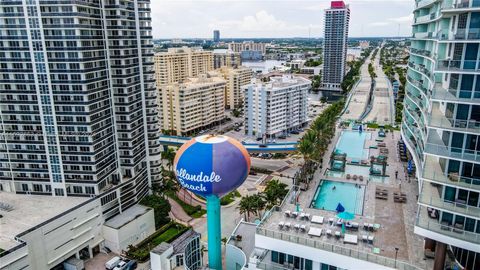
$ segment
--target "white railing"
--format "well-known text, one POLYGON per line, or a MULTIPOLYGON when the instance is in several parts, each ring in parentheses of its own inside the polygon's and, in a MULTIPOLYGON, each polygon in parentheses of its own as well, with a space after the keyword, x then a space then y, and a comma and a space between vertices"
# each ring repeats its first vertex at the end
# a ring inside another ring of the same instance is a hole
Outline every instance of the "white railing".
POLYGON ((451 147, 443 145, 430 143, 426 143, 425 146, 425 152, 427 153, 436 155, 441 156, 445 156, 450 158, 461 159, 472 161, 480 161, 480 151, 472 150, 461 148, 451 147))
POLYGON ((451 226, 448 222, 440 223, 436 220, 427 218, 423 219, 418 215, 416 225, 419 227, 455 238, 465 241, 476 243, 480 243, 480 234, 472 232, 466 231, 458 227, 451 226))
POLYGON ((257 227, 257 234, 280 240, 286 241, 323 250, 325 251, 334 253, 361 260, 401 270, 419 270, 419 268, 406 262, 382 256, 375 254, 365 252, 327 243, 320 240, 315 240, 289 234, 282 232, 270 230, 265 228, 257 227))

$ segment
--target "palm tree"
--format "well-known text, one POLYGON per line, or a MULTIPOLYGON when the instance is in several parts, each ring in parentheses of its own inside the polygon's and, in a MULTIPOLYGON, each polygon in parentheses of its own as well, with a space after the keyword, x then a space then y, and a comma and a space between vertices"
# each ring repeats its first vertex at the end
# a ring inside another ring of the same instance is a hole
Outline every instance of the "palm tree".
POLYGON ((248 195, 246 196, 241 198, 240 202, 237 208, 240 212, 240 214, 244 214, 245 220, 248 221, 250 220, 250 213, 253 212, 253 207, 252 200, 250 195, 248 195))
POLYGON ((288 192, 287 186, 286 184, 281 182, 277 179, 273 179, 267 183, 267 185, 263 193, 263 198, 265 201, 267 207, 270 208, 277 204, 285 197, 288 192))
POLYGON ((172 168, 176 153, 172 148, 168 147, 166 150, 161 153, 161 158, 167 161, 167 167, 168 165, 170 172, 172 169, 172 168))

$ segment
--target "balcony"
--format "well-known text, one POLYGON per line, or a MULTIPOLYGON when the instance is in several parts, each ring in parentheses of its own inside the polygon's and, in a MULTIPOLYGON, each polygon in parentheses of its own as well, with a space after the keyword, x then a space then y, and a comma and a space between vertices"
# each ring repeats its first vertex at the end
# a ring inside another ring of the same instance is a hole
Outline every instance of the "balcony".
POLYGON ((439 0, 420 0, 422 1, 418 1, 415 6, 415 9, 418 9, 427 7, 431 5, 437 1, 439 0))
POLYGON ((480 71, 478 65, 479 61, 473 60, 439 60, 437 63, 437 70, 440 71, 454 72, 469 73, 477 73, 480 71))
POLYGON ((425 94, 426 94, 428 90, 423 85, 423 80, 418 80, 414 79, 411 77, 407 75, 407 80, 410 84, 414 86, 420 90, 425 94))
POLYGON ((432 52, 424 49, 421 49, 411 48, 410 51, 413 54, 415 54, 427 57, 432 58, 433 54, 431 53, 432 52))
POLYGON ((431 72, 423 65, 419 64, 415 64, 411 62, 408 62, 408 66, 411 68, 415 71, 420 73, 428 78, 428 79, 433 80, 433 77, 431 72))
POLYGON ((452 226, 448 222, 444 222, 440 223, 438 220, 430 218, 426 212, 427 211, 420 211, 417 217, 416 226, 434 232, 454 238, 465 241, 477 244, 480 243, 480 234, 472 232, 466 231, 457 227, 452 226))
POLYGON ((436 132, 429 132, 427 140, 424 151, 427 154, 439 156, 446 158, 453 159, 463 160, 473 162, 480 162, 480 151, 473 150, 461 148, 453 147, 445 145, 439 136, 436 132))
MULTIPOLYGON (((437 11, 426 15, 420 16, 415 18, 414 24, 417 24, 426 23, 436 19, 440 14, 441 13, 437 11)), ((432 32, 432 37, 434 36, 432 32)))
POLYGON ((456 131, 472 133, 476 133, 480 132, 480 122, 473 120, 464 120, 451 118, 447 118, 438 108, 439 107, 434 106, 434 107, 429 118, 429 125, 430 127, 446 129, 456 131))
POLYGON ((466 8, 467 9, 476 9, 480 8, 480 1, 476 0, 466 1, 464 0, 458 3, 444 3, 442 6, 443 9, 442 12, 451 12, 455 11, 460 12, 464 12, 466 8))
POLYGON ((413 38, 418 39, 431 39, 435 37, 435 34, 432 32, 418 32, 413 34, 413 38))
POLYGON ((475 92, 474 90, 470 91, 458 90, 449 88, 449 89, 444 88, 441 83, 436 83, 431 98, 433 100, 441 102, 448 102, 448 101, 456 103, 479 104, 480 104, 480 92, 475 92))
POLYGON ((472 28, 470 29, 459 29, 458 28, 456 32, 446 31, 440 31, 437 33, 437 37, 439 40, 462 41, 466 41, 473 40, 471 41, 479 40, 480 38, 480 29, 478 28, 472 28))
POLYGON ((425 183, 422 185, 422 189, 419 196, 419 204, 422 204, 426 206, 431 206, 435 208, 444 210, 450 212, 457 213, 463 215, 468 216, 472 218, 480 217, 480 208, 471 206, 459 201, 446 201, 439 196, 441 191, 436 188, 430 183, 425 183))
POLYGON ((467 177, 459 176, 458 173, 451 173, 447 176, 443 171, 436 157, 426 155, 422 177, 427 181, 433 182, 446 185, 455 186, 462 188, 473 190, 480 191, 480 179, 476 179, 467 177))

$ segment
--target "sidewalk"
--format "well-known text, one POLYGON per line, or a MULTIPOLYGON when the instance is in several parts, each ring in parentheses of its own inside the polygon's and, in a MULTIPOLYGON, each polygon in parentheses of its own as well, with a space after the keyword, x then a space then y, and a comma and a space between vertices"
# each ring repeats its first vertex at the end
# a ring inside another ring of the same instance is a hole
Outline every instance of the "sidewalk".
POLYGON ((189 224, 193 219, 189 216, 177 202, 169 197, 167 197, 168 200, 171 206, 171 210, 170 213, 173 217, 173 218, 178 220, 182 222, 183 223, 189 224))

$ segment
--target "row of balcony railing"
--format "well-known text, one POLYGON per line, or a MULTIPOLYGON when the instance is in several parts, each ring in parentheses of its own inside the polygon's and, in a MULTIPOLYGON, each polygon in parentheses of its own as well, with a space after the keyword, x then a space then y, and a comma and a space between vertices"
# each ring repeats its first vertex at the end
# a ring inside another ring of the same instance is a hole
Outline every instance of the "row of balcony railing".
POLYGON ((431 231, 462 240, 474 243, 480 243, 480 234, 473 232, 467 231, 463 229, 463 226, 453 225, 446 221, 440 222, 435 219, 431 219, 420 214, 417 217, 416 226, 431 231))

